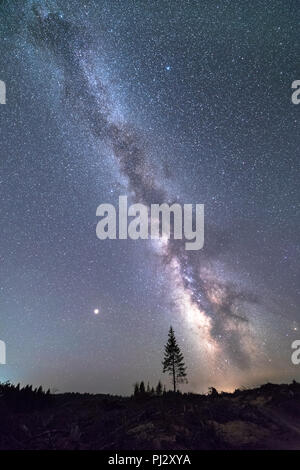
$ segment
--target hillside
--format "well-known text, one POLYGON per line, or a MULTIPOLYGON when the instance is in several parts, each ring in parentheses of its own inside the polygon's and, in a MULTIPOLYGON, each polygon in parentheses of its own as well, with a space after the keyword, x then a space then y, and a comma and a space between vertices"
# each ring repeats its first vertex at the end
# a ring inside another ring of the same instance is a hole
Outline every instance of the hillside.
POLYGON ((300 384, 294 382, 288 385, 267 384, 255 389, 236 391, 232 394, 227 393, 204 395, 189 394, 185 395, 169 393, 162 396, 147 396, 135 398, 115 397, 105 395, 71 394, 51 395, 51 402, 47 406, 29 410, 19 410, 7 403, 3 394, 0 398, 0 449, 79 449, 136 450, 141 449, 164 450, 209 449, 300 449, 300 384))

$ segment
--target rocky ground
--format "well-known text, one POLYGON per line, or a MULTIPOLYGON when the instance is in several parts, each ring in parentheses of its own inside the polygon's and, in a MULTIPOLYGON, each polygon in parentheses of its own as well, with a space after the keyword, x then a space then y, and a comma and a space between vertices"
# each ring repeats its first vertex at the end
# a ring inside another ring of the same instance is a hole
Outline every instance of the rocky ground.
POLYGON ((167 394, 161 397, 149 396, 134 398, 114 397, 103 395, 64 394, 54 396, 52 405, 40 411, 23 412, 10 410, 0 399, 0 449, 82 449, 135 450, 140 449, 163 450, 210 449, 300 449, 300 384, 295 383, 288 385, 279 385, 267 384, 257 389, 238 391, 232 394, 193 395, 167 394))

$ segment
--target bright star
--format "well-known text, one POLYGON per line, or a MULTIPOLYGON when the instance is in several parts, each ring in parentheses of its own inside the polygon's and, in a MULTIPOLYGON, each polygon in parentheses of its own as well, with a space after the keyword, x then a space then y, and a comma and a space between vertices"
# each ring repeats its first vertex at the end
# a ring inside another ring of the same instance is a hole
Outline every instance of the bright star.
POLYGON ((95 315, 99 314, 99 310, 97 307, 95 310, 94 308, 94 313, 95 315))

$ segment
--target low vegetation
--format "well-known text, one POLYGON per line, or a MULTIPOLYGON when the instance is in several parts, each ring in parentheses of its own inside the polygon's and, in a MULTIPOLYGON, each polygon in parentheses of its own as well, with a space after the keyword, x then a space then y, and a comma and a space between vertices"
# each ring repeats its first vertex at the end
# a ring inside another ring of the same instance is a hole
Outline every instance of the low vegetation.
POLYGON ((219 393, 214 389, 210 389, 208 394, 204 395, 175 393, 167 390, 159 383, 155 388, 143 383, 137 384, 131 397, 69 393, 53 395, 40 389, 22 388, 8 384, 0 384, 0 449, 103 449, 115 450, 129 449, 176 450, 199 449, 300 449, 300 385, 295 381, 288 385, 266 384, 256 389, 237 390, 233 393, 219 393))

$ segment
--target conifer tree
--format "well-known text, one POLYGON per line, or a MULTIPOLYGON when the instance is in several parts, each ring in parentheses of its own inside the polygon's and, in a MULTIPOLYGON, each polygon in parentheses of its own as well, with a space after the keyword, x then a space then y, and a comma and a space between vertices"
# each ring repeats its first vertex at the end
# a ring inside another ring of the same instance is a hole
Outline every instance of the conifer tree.
POLYGON ((139 393, 142 395, 144 395, 146 391, 145 388, 144 382, 142 381, 141 381, 139 389, 139 393))
POLYGON ((158 395, 158 396, 162 395, 162 386, 161 381, 159 381, 156 388, 156 395, 158 395))
POLYGON ((186 367, 184 363, 184 359, 176 340, 173 328, 171 326, 169 331, 167 345, 166 343, 165 348, 164 359, 162 363, 163 367, 163 373, 168 372, 172 376, 173 388, 174 392, 176 392, 177 384, 187 382, 186 375, 186 367))

